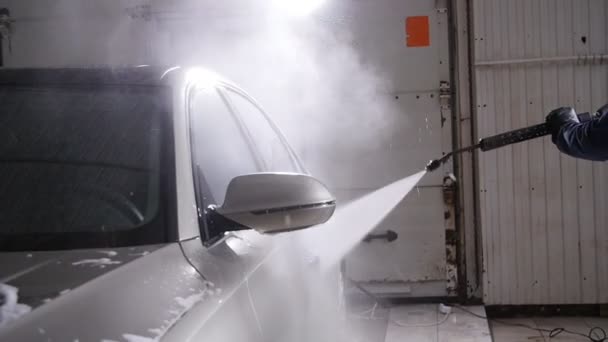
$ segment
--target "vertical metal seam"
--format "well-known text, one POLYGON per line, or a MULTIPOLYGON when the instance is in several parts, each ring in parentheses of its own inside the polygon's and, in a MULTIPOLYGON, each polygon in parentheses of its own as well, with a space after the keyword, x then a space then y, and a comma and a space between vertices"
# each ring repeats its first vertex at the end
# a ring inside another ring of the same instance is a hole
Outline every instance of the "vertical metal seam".
MULTIPOLYGON (((604 49, 608 48, 608 25, 606 21, 607 20, 603 20, 604 26, 604 38, 605 36, 604 45, 604 49)), ((605 239, 604 243, 608 242, 608 227, 606 227, 606 217, 603 221, 604 225, 602 233, 605 239)), ((608 269, 606 261, 604 264, 604 268, 603 270, 605 275, 603 280, 608 280, 608 269)), ((604 17, 602 18, 607 18, 608 14, 608 6, 604 0, 604 17)), ((606 85, 604 90, 608 90, 608 81, 605 76, 604 81, 606 85)), ((606 174, 606 165, 602 164, 601 170, 606 174)), ((606 181, 603 182, 604 187, 605 188, 601 190, 606 190, 606 181)), ((603 284, 608 287, 608 283, 603 284)), ((608 298, 606 294, 604 298, 608 298)), ((608 299, 604 299, 604 301, 608 301, 608 299)), ((606 102, 605 100, 601 102, 606 102)), ((605 205, 605 199, 604 202, 605 205)))
MULTIPOLYGON (((565 251, 566 242, 565 235, 564 210, 563 212, 564 204, 564 189, 561 183, 562 177, 563 165, 564 157, 560 152, 559 156, 560 174, 560 201, 561 223, 561 242, 562 246, 561 250, 565 251)), ((562 267, 564 290, 564 298, 568 297, 566 295, 567 290, 566 283, 567 285, 566 264, 566 256, 564 252, 560 255, 562 255, 562 267)), ((558 14, 558 5, 555 8, 555 14, 556 18, 555 23, 555 32, 559 32, 558 29, 559 25, 558 14)), ((559 99, 559 92, 560 76, 561 74, 558 68, 557 73, 557 96, 559 99)), ((559 50, 559 34, 556 34, 555 37, 556 50, 559 50)))
MULTIPOLYGON (((492 248, 488 255, 489 255, 490 266, 487 270, 490 284, 489 289, 491 289, 491 297, 496 298, 495 279, 496 268, 495 265, 495 250, 493 245, 494 235, 494 228, 492 225, 492 216, 493 214, 490 201, 488 201, 489 195, 488 196, 489 180, 487 175, 489 170, 487 156, 484 153, 484 194, 486 205, 486 215, 485 222, 488 233, 489 244, 492 248)), ((484 73, 485 83, 484 96, 482 110, 484 117, 483 124, 484 134, 488 135, 489 129, 489 124, 488 120, 489 116, 488 109, 489 89, 489 82, 490 78, 489 73, 484 73)), ((489 54, 487 42, 489 38, 488 29, 488 17, 487 13, 488 7, 487 0, 483 0, 484 4, 484 30, 483 35, 484 41, 483 45, 485 57, 489 54)))
MULTIPOLYGON (((496 166, 495 173, 495 195, 497 207, 496 220, 496 224, 498 232, 499 242, 497 247, 500 257, 499 261, 500 269, 500 279, 499 288, 503 302, 508 302, 508 297, 506 294, 509 289, 504 279, 508 278, 502 260, 504 260, 506 253, 506 249, 504 245, 504 224, 502 219, 503 211, 502 204, 500 197, 502 187, 500 182, 502 170, 500 167, 501 163, 499 153, 494 153, 496 166)), ((504 112, 505 114, 504 98, 502 102, 501 114, 497 115, 499 108, 499 102, 497 99, 504 94, 504 68, 498 68, 494 73, 494 89, 502 90, 502 92, 494 92, 494 132, 497 133, 502 129, 501 122, 504 122, 504 112), (502 120, 498 120, 500 115, 502 120)), ((502 47, 502 38, 503 22, 498 17, 494 17, 495 24, 493 28, 493 36, 497 37, 497 41, 493 42, 494 46, 494 50, 500 52, 494 56, 504 53, 502 47), (496 48, 497 43, 498 49, 496 48)), ((495 0, 493 4, 493 13, 500 13, 500 0, 495 0)))
MULTIPOLYGON (((528 186, 526 190, 528 199, 528 231, 531 244, 531 256, 529 259, 529 268, 532 272, 532 278, 534 278, 533 286, 535 286, 536 280, 536 274, 534 274, 534 238, 532 230, 533 223, 532 214, 530 207, 532 202, 532 195, 530 189, 531 180, 530 169, 530 144, 526 142, 527 170, 527 182, 528 186)), ((525 108, 525 113, 526 119, 529 115, 529 107, 528 84, 528 71, 529 67, 523 65, 524 78, 525 108)), ((534 288, 527 294, 532 297, 527 299, 530 303, 534 303, 534 288)), ((526 40, 524 36, 524 56, 528 56, 529 53, 526 40)), ((527 21, 524 13, 523 32, 528 32, 527 21)), ((527 124, 527 121, 523 124, 527 124)))
MULTIPOLYGON (((578 302, 582 301, 583 297, 583 286, 584 286, 582 278, 582 261, 581 238, 581 223, 580 216, 581 215, 577 214, 577 230, 578 242, 577 240, 578 262, 579 265, 578 270, 579 289, 578 302)), ((577 197, 576 205, 577 213, 580 213, 580 191, 578 191, 578 179, 579 175, 578 168, 579 161, 576 161, 575 177, 577 185, 577 197)), ((577 92, 576 81, 577 77, 576 72, 576 65, 572 68, 573 84, 574 102, 578 101, 577 100, 577 92)), ((573 30, 576 30, 575 26, 576 20, 575 22, 574 0, 571 0, 572 8, 571 14, 572 26, 573 30)), ((572 37, 570 42, 572 45, 573 52, 575 49, 573 37, 572 37)))
MULTIPOLYGON (((523 268, 525 264, 520 265, 520 253, 516 252, 517 266, 516 272, 518 281, 518 292, 517 290, 518 298, 518 302, 521 301, 521 298, 525 297, 523 287, 519 286, 523 279, 519 279, 520 273, 520 267, 523 268)), ((520 17, 518 14, 522 15, 518 9, 522 1, 517 1, 515 4, 511 3, 513 10, 516 15, 516 20, 520 17)), ((515 231, 516 243, 515 250, 519 251, 521 245, 520 243, 522 236, 519 236, 517 228, 515 231)), ((523 68, 517 68, 518 79, 521 83, 521 78, 523 74, 523 68)), ((518 219, 517 215, 518 211, 514 205, 514 211, 516 220, 516 224, 522 223, 522 219, 518 219)), ((518 194, 517 183, 513 181, 513 186, 514 196, 518 194)), ((516 174, 520 174, 520 170, 516 170, 515 162, 513 164, 513 170, 514 178, 516 174)), ((511 118, 513 123, 516 119, 519 113, 511 118)), ((516 160, 515 155, 516 151, 517 150, 513 149, 513 153, 514 161, 516 160)), ((519 110, 521 110, 521 105, 519 104, 519 110)), ((518 56, 519 56, 521 51, 518 51, 518 56)), ((515 31, 516 35, 519 32, 515 31)), ((516 45, 521 45, 521 41, 520 43, 516 45)), ((524 159, 519 159, 522 161, 524 159)), ((521 208, 521 204, 519 207, 521 208)), ((516 95, 519 96, 520 94, 516 95)), ((521 104, 521 98, 520 101, 521 104)))
MULTIPOLYGON (((519 239, 517 235, 517 229, 513 229, 515 230, 515 238, 514 245, 515 253, 513 253, 515 260, 515 273, 516 285, 519 289, 519 253, 516 252, 519 250, 519 239)), ((515 169, 515 163, 511 163, 511 171, 513 174, 513 179, 515 179, 516 170, 515 169)), ((517 191, 515 191, 515 186, 517 182, 512 182, 511 186, 513 193, 513 198, 515 198, 515 194, 517 194, 517 191)), ((517 210, 515 205, 513 205, 513 217, 517 218, 517 210)), ((511 156, 512 160, 515 160, 515 149, 511 149, 511 156)), ((511 76, 511 70, 509 70, 509 83, 512 83, 511 76)), ((511 120, 511 124, 512 126, 514 117, 512 115, 511 120)), ((518 298, 520 294, 519 291, 516 291, 518 298)), ((515 220, 516 225, 518 220, 515 220)), ((510 95, 513 96, 513 94, 510 95)))
MULTIPOLYGON (((511 69, 509 65, 505 67, 506 76, 505 80, 509 88, 509 101, 511 95, 510 91, 511 85, 511 69)), ((510 18, 508 6, 505 13, 506 17, 506 25, 505 29, 508 35, 510 32, 510 18)), ((517 261, 514 252, 509 255, 511 256, 510 261, 511 265, 517 265, 517 261)), ((511 46, 510 45, 510 39, 507 39, 507 51, 506 56, 510 57, 511 46)), ((509 292, 509 302, 513 301, 511 294, 513 290, 511 288, 509 292)), ((504 120, 505 126, 508 121, 506 116, 504 120)), ((514 211, 506 214, 508 215, 510 214, 514 216, 514 211)), ((510 120, 511 116, 509 114, 508 119, 510 120)), ((505 156, 507 156, 507 152, 505 150, 505 156)), ((505 113, 507 112, 505 109, 505 113)), ((514 209, 514 205, 512 208, 514 209)))
MULTIPOLYGON (((605 38, 604 41, 604 49, 608 48, 608 25, 606 21, 607 20, 603 20, 604 25, 604 29, 603 34, 605 38)), ((602 269, 604 273, 604 282, 608 277, 608 269, 606 261, 604 261, 604 268, 602 269)), ((606 226, 605 227, 606 221, 605 216, 602 221, 604 224, 603 228, 602 235, 605 238, 607 237, 606 232, 608 230, 606 226)), ((605 1, 602 3, 604 7, 604 19, 608 14, 608 7, 605 1)), ((605 92, 608 88, 608 80, 605 76, 604 80, 605 84, 604 88, 605 92)), ((606 166, 602 164, 600 168, 605 175, 606 173, 606 166)), ((604 179, 602 182, 603 187, 601 191, 606 191, 606 183, 604 179)), ((608 239, 604 239, 605 243, 608 239)), ((608 298, 605 294, 604 298, 608 298)), ((602 299, 605 301, 608 299, 602 299)), ((606 102, 605 100, 601 102, 606 102)), ((606 282, 605 285, 608 285, 606 282)), ((604 202, 605 205, 605 199, 604 202)))
MULTIPOLYGON (((513 302, 514 298, 512 298, 511 293, 515 292, 515 298, 517 298, 517 287, 519 287, 518 262, 517 253, 511 253, 511 260, 514 261, 512 267, 515 278, 516 290, 511 289, 509 297, 510 297, 510 302, 513 302)), ((513 148, 510 148, 511 156, 511 188, 513 199, 515 199, 514 172, 513 162, 514 158, 514 152, 513 148)), ((512 96, 511 90, 512 80, 512 67, 508 65, 506 69, 508 78, 507 81, 509 88, 509 102, 512 96)), ((507 34, 511 34, 511 14, 510 8, 507 7, 506 14, 507 18, 506 23, 506 30, 507 34)), ((517 230, 512 226, 514 238, 512 249, 513 247, 516 252, 517 248, 517 230)), ((511 57, 510 52, 512 51, 511 40, 507 39, 508 56, 511 57)), ((512 121, 512 114, 509 115, 509 120, 505 120, 505 124, 509 121, 509 127, 513 128, 512 121)), ((512 213, 515 223, 515 205, 513 202, 511 215, 512 213)), ((512 112, 513 109, 510 102, 509 108, 512 112)), ((513 5, 507 2, 508 6, 513 5)))
MULTIPOLYGON (((492 234, 493 266, 494 270, 492 278, 493 292, 503 303, 502 292, 502 271, 500 265, 501 251, 497 242, 497 237, 500 238, 500 230, 498 216, 498 209, 500 206, 492 199, 496 196, 497 186, 495 178, 492 185, 490 183, 492 191, 491 196, 491 202, 494 202, 492 208, 492 215, 490 224, 492 228, 492 234)), ((491 54, 494 57, 494 35, 496 19, 493 16, 494 4, 495 0, 489 0, 486 9, 486 19, 490 19, 492 25, 488 26, 486 23, 486 56, 491 54)), ((493 124, 491 127, 488 121, 488 130, 491 130, 492 134, 496 134, 496 94, 495 90, 496 84, 496 71, 490 70, 486 75, 491 78, 492 82, 491 86, 488 82, 488 88, 492 90, 487 96, 488 100, 492 99, 492 108, 486 107, 487 118, 493 117, 493 124)), ((494 170, 486 170, 487 173, 491 172, 495 174, 498 172, 496 164, 494 170)), ((494 151, 494 156, 497 154, 494 151)))
MULTIPOLYGON (((592 220, 590 228, 593 230, 593 235, 594 241, 593 241, 591 253, 593 262, 593 270, 596 271, 597 259, 597 246, 595 226, 595 214, 593 210, 593 206, 589 206, 588 210, 591 210, 591 214, 589 218, 592 220)), ((590 17, 591 0, 586 0, 587 9, 586 16, 588 42, 585 47, 587 53, 590 53, 592 51, 591 46, 591 15, 590 17)), ((583 75, 587 75, 590 88, 589 87, 589 92, 586 96, 587 102, 587 106, 592 106, 591 99, 592 92, 591 89, 591 64, 585 64, 586 72, 582 72, 583 75)), ((589 291, 593 294, 592 301, 595 302, 597 301, 597 287, 595 287, 593 291, 589 291)), ((593 177, 593 165, 589 165, 589 166, 591 177, 593 177)), ((593 276, 597 279, 598 275, 597 272, 594 272, 593 276)), ((591 188, 595 187, 592 184, 594 179, 591 179, 591 188)), ((593 201, 593 190, 590 195, 592 196, 590 201, 593 201)), ((589 191, 586 186, 583 191, 587 192, 589 191)), ((591 279, 588 279, 589 283, 591 283, 591 279)))
MULTIPOLYGON (((487 259, 486 265, 489 266, 485 268, 488 294, 488 297, 493 298, 495 293, 494 289, 493 274, 493 260, 494 258, 493 251, 487 253, 487 259)), ((491 242, 489 238, 492 227, 488 222, 488 212, 487 195, 484 195, 485 215, 484 223, 486 232, 486 241, 488 241, 488 246, 491 242)), ((486 37, 484 44, 479 48, 484 50, 484 55, 487 55, 487 26, 486 3, 482 9, 483 15, 483 23, 484 31, 482 37, 486 37)), ((483 133, 487 134, 486 127, 487 129, 487 110, 482 110, 482 115, 484 116, 483 123, 483 133)), ((485 165, 485 159, 484 161, 484 190, 487 194, 487 179, 486 175, 487 169, 485 165)), ((487 89, 488 83, 488 73, 482 73, 483 78, 485 79, 484 84, 487 89)), ((484 94, 483 103, 487 102, 487 94, 484 88, 484 94)), ((480 4, 487 0, 480 0, 479 4, 480 4)))
MULTIPOLYGON (((499 294, 502 303, 504 302, 503 283, 503 278, 504 270, 502 270, 501 260, 503 256, 501 245, 501 235, 500 204, 495 201, 496 210, 493 214, 492 224, 495 233, 493 241, 493 249, 495 252, 494 262, 495 260, 495 269, 500 270, 496 274, 496 278, 494 282, 495 292, 499 294), (497 243, 494 245, 495 240, 497 243)), ((492 134, 497 134, 497 105, 496 101, 497 87, 497 83, 496 79, 498 74, 496 70, 491 70, 492 76, 492 83, 491 87, 492 91, 492 104, 493 130, 492 134)), ((491 50, 492 56, 495 56, 495 41, 496 27, 498 20, 494 16, 496 0, 490 0, 489 12, 492 17, 491 36, 491 50)), ((494 168, 491 172, 495 174, 492 197, 497 196, 499 188, 498 181, 499 168, 498 161, 497 152, 493 152, 495 157, 494 162, 494 168)))
MULTIPOLYGON (((555 35, 555 44, 554 51, 556 54, 559 49, 559 45, 558 22, 559 24, 558 15, 558 4, 554 4, 554 21, 555 25, 554 29, 555 35)), ((560 175, 556 178, 560 180, 560 194, 559 209, 563 208, 563 188, 561 183, 562 175, 561 161, 562 159, 561 154, 557 154, 557 162, 559 166, 556 170, 560 175)), ((565 262, 565 253, 561 252, 562 259, 562 263, 560 264, 562 269, 562 277, 561 296, 564 297, 566 293, 565 288, 566 281, 565 262)), ((559 229, 561 230, 561 251, 564 251, 564 243, 565 245, 564 236, 564 227, 563 214, 560 209, 561 216, 559 229)), ((556 85, 554 89, 555 93, 555 98, 559 99, 559 83, 560 71, 558 66, 555 71, 556 81, 556 85)), ((548 262, 551 262, 550 258, 548 262)), ((557 297, 559 298, 559 294, 557 297)))
MULTIPOLYGON (((479 161, 478 154, 474 152, 472 155, 473 196, 473 220, 475 236, 475 253, 480 256, 475 258, 476 268, 476 287, 481 287, 481 297, 483 302, 483 294, 484 290, 483 279, 483 253, 484 249, 483 238, 480 215, 481 215, 481 207, 479 203, 480 198, 479 169, 478 171, 479 161)), ((468 37, 468 58, 469 70, 468 74, 469 80, 469 99, 471 110, 471 141, 476 143, 478 135, 478 127, 477 108, 476 103, 477 99, 476 90, 476 71, 474 68, 475 53, 474 38, 475 34, 474 19, 474 7, 473 0, 466 0, 467 25, 468 37)))
MULTIPOLYGON (((604 49, 608 48, 608 25, 606 21, 607 20, 603 20, 604 25, 604 29, 603 33, 604 37, 604 49)), ((608 283, 604 283, 608 278, 608 268, 605 260, 603 264, 604 268, 602 270, 604 273, 604 278, 602 283, 608 287, 608 283)), ((608 239, 607 233, 608 227, 605 226, 606 222, 605 216, 603 220, 604 225, 603 227, 602 234, 604 241, 604 245, 608 239)), ((603 3, 604 7, 603 14, 604 14, 603 18, 607 18, 608 14, 608 7, 605 1, 601 3, 603 3)), ((605 76, 603 80, 605 83, 604 91, 608 90, 608 81, 605 76)), ((606 174, 606 166, 602 164, 600 168, 603 174, 606 174)), ((605 191, 606 189, 606 183, 605 181, 602 182, 603 188, 600 190, 605 191)), ((608 301, 608 297, 605 293, 602 301, 608 301)), ((601 102, 606 102, 605 100, 601 102)), ((605 205, 605 199, 604 202, 605 205)), ((599 299, 602 300, 602 298, 599 299)))
MULTIPOLYGON (((549 256, 549 241, 548 226, 549 218, 548 193, 547 195, 548 188, 545 177, 544 195, 545 201, 545 220, 544 225, 545 239, 545 259, 544 263, 546 266, 546 282, 547 290, 544 294, 549 302, 550 301, 551 295, 551 269, 548 265, 550 261, 549 256)), ((544 90, 544 76, 545 66, 540 65, 541 97, 540 95, 541 109, 545 111, 545 98, 543 90, 544 90)), ((545 145, 541 143, 543 163, 543 174, 546 175, 547 165, 545 145)), ((539 29, 539 36, 541 43, 540 52, 540 56, 544 57, 542 45, 543 37, 542 38, 543 26, 542 23, 539 29)), ((543 21, 542 9, 539 1, 538 3, 538 13, 543 21)))
MULTIPOLYGON (((597 302, 599 298, 599 284, 600 274, 598 270, 598 263, 597 252, 599 248, 598 240, 596 216, 596 205, 595 201, 596 185, 592 186, 593 210, 593 215, 594 245, 593 251, 594 257, 594 268, 596 276, 595 279, 595 297, 594 302, 597 302)), ((591 45, 593 42, 592 36, 593 34, 591 24, 592 17, 591 12, 591 2, 588 0, 588 10, 587 14, 588 18, 587 22, 588 26, 589 53, 593 51, 593 47, 591 45)), ((590 91, 589 100, 590 106, 593 106, 593 83, 592 68, 590 65, 588 69, 589 87, 590 91)), ((591 171, 593 183, 595 183, 595 172, 596 174, 595 162, 593 162, 591 166, 591 171)), ((592 111, 592 108, 587 108, 587 110, 592 111)))

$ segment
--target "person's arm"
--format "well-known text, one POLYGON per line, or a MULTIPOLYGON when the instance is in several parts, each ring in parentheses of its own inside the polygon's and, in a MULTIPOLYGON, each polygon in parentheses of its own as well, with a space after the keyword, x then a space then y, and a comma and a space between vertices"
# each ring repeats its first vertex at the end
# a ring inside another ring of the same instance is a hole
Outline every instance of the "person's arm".
POLYGON ((608 104, 598 110, 598 117, 586 122, 581 123, 572 108, 565 107, 559 108, 551 112, 547 117, 547 122, 550 126, 552 131, 552 141, 558 148, 562 152, 574 157, 584 159, 596 161, 604 161, 608 160, 608 104))

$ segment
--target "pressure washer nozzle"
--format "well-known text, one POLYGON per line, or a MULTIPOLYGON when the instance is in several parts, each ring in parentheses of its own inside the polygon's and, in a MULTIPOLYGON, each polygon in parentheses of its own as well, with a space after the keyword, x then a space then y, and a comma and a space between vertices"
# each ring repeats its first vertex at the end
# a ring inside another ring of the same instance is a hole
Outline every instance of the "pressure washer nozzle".
POLYGON ((429 161, 429 162, 426 166, 426 170, 427 172, 431 172, 435 170, 441 166, 441 161, 437 159, 429 161))

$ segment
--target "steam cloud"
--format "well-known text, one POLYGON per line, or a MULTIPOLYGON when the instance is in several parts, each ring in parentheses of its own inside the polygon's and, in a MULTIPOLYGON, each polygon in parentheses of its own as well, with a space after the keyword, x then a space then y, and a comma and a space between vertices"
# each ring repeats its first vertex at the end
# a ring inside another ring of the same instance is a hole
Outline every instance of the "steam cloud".
MULTIPOLYGON (((392 100, 390 77, 360 57, 355 46, 356 42, 341 18, 325 17, 323 13, 307 18, 288 18, 272 9, 271 1, 159 1, 124 0, 119 7, 112 1, 87 2, 72 0, 45 2, 30 0, 0 1, 0 7, 9 7, 14 16, 29 24, 20 26, 17 20, 12 53, 6 54, 5 63, 11 66, 135 65, 142 64, 161 65, 206 66, 234 81, 260 101, 273 119, 281 128, 309 171, 329 186, 339 198, 339 206, 363 194, 343 191, 365 174, 358 170, 366 158, 380 150, 388 149, 392 140, 404 123, 403 115, 392 100), (45 43, 35 46, 25 44, 29 39, 45 43)), ((324 279, 305 279, 318 303, 323 303, 327 312, 337 312, 328 307, 335 299, 336 277, 323 275, 324 279)), ((397 179, 378 166, 375 170, 378 181, 368 187, 379 187, 397 179)), ((305 249, 310 245, 310 234, 303 242, 295 235, 282 240, 305 249)), ((326 322, 338 320, 318 314, 316 306, 310 315, 330 329, 326 322)), ((360 230, 355 240, 360 239, 366 233, 360 230)), ((348 238, 350 249, 357 241, 348 238)), ((339 234, 334 234, 333 242, 339 241, 339 234)), ((323 245, 326 250, 333 250, 332 246, 323 245)), ((312 234, 322 238, 323 234, 312 234)))

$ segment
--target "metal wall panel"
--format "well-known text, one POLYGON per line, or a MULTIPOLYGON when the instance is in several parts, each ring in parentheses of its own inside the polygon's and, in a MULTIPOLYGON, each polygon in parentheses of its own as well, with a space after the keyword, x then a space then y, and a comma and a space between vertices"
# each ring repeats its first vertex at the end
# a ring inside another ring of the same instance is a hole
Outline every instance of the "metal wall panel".
MULTIPOLYGON (((417 173, 430 157, 452 149, 451 125, 449 109, 443 109, 440 91, 441 82, 450 80, 447 12, 440 10, 441 4, 426 0, 407 1, 397 0, 329 1, 328 6, 333 6, 330 17, 344 17, 337 28, 346 27, 353 35, 353 46, 362 61, 374 68, 391 84, 388 96, 398 108, 398 114, 385 113, 384 118, 390 118, 393 129, 378 134, 377 140, 387 142, 383 147, 371 149, 355 146, 346 139, 348 151, 337 151, 334 160, 344 160, 343 167, 332 165, 332 180, 327 182, 342 204, 352 196, 361 196, 402 177, 417 173), (407 17, 429 16, 430 47, 407 47, 405 25, 407 17)), ((375 229, 376 234, 391 230, 398 232, 398 239, 389 243, 379 240, 359 244, 346 259, 346 275, 371 291, 384 296, 403 297, 421 297, 454 295, 452 283, 458 279, 450 274, 455 262, 447 259, 445 205, 442 186, 445 173, 452 171, 450 164, 440 171, 427 174, 418 185, 375 229)))
MULTIPOLYGON (((459 243, 458 254, 460 258, 459 266, 461 273, 459 277, 466 286, 463 293, 468 298, 480 299, 482 295, 481 288, 480 267, 482 259, 481 246, 479 238, 476 212, 477 204, 475 186, 477 177, 473 165, 475 165, 472 154, 468 153, 459 155, 454 158, 454 172, 458 180, 459 209, 457 211, 457 217, 460 230, 458 235, 459 243)), ((472 81, 470 77, 471 67, 470 68, 471 46, 469 27, 469 20, 471 16, 467 0, 452 1, 452 21, 453 21, 451 46, 455 49, 452 55, 454 68, 453 80, 455 87, 453 119, 456 126, 454 132, 455 148, 462 148, 473 144, 473 138, 474 120, 472 104, 471 89, 472 81)))
MULTIPOLYGON (((486 304, 551 304, 608 302, 608 212, 606 208, 608 193, 608 168, 605 164, 578 160, 560 153, 546 137, 492 151, 478 153, 480 223, 482 232, 484 300, 486 304)), ((551 109, 561 106, 573 106, 579 111, 593 111, 608 101, 608 24, 605 19, 608 15, 608 0, 473 0, 474 84, 478 138, 542 122, 551 109)))

